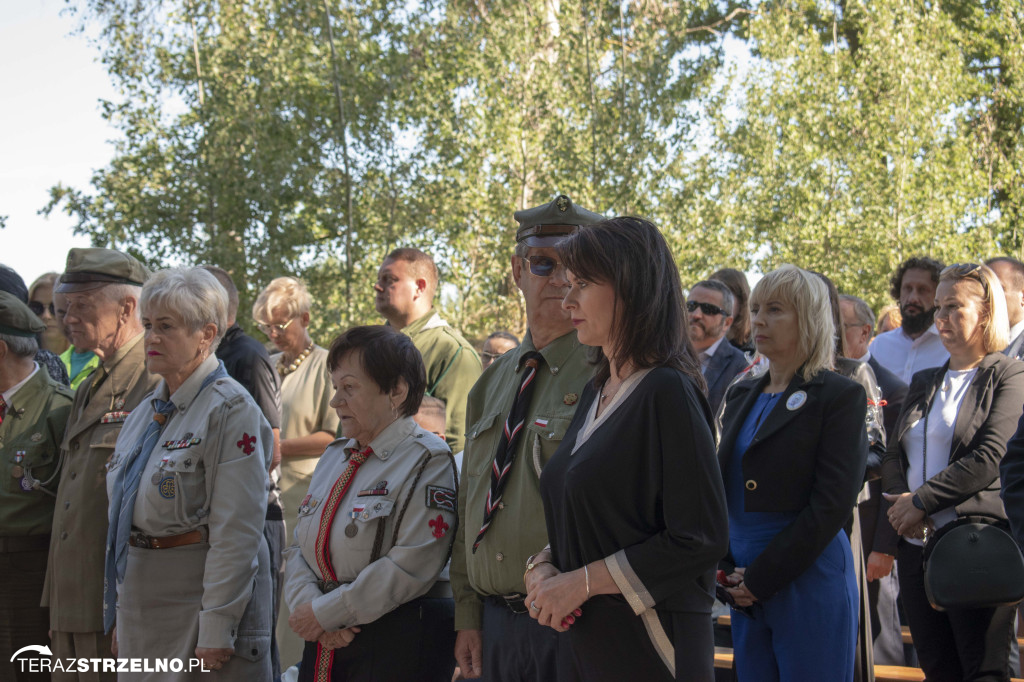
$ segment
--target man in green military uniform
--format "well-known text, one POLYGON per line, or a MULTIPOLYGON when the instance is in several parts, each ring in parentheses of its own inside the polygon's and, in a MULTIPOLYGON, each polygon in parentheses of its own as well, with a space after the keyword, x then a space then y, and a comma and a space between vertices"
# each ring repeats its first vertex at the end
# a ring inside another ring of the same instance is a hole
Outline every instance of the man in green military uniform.
MULTIPOLYGON (((102 364, 78 386, 61 449, 63 462, 54 515, 43 605, 50 607, 51 648, 55 656, 63 658, 101 658, 110 656, 110 636, 103 634, 103 586, 107 525, 106 466, 126 417, 156 385, 159 378, 146 371, 142 328, 138 306, 141 287, 148 275, 146 268, 130 255, 112 249, 79 248, 69 250, 66 268, 54 290, 68 297, 64 323, 76 348, 95 352, 102 364)), ((115 672, 54 672, 53 680, 115 680, 115 672)))
POLYGON ((60 447, 74 394, 72 390, 54 381, 34 360, 38 347, 35 335, 45 330, 45 325, 19 298, 0 291, 0 577, 0 680, 40 679, 42 675, 27 676, 31 654, 23 654, 11 662, 12 654, 26 646, 48 644, 48 610, 39 605, 43 590, 59 465, 60 447))
POLYGON ((377 311, 386 318, 389 324, 409 336, 423 357, 427 378, 427 395, 442 399, 446 405, 446 440, 453 452, 457 453, 463 450, 466 419, 466 403, 469 392, 481 371, 481 363, 478 355, 466 339, 446 322, 433 308, 433 300, 438 284, 437 269, 431 257, 417 249, 400 247, 389 254, 381 266, 375 286, 375 304, 377 311))
MULTIPOLYGON (((456 603, 456 658, 466 678, 485 677, 489 682, 568 679, 558 661, 556 632, 531 620, 524 602, 524 572, 528 557, 548 544, 539 487, 540 471, 555 452, 575 412, 580 393, 593 372, 586 359, 586 347, 579 344, 569 316, 560 306, 569 285, 555 248, 558 242, 584 225, 603 220, 600 215, 574 205, 568 196, 562 195, 546 205, 514 213, 519 225, 515 255, 511 258, 512 275, 524 297, 529 329, 520 346, 495 360, 470 391, 467 416, 467 435, 459 496, 459 524, 452 555, 450 577, 456 603), (502 434, 517 394, 524 383, 533 384, 519 437, 506 448, 514 453, 500 493, 490 498, 501 501, 485 521, 485 508, 492 485, 491 470, 500 449, 510 442, 502 434), (527 383, 528 363, 537 363, 535 379, 527 383)), ((550 571, 550 565, 543 564, 529 570, 550 571)))

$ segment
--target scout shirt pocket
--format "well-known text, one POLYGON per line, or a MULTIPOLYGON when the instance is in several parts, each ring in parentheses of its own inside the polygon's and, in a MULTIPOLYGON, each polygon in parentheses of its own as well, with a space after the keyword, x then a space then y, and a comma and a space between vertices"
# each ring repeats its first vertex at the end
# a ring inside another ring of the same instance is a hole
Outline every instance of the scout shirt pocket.
MULTIPOLYGON (((26 438, 7 444, 1 451, 5 453, 4 466, 7 482, 5 487, 10 492, 33 493, 32 482, 37 479, 40 483, 49 483, 48 488, 56 488, 56 481, 49 481, 56 467, 56 453, 44 443, 34 443, 27 433, 26 438)), ((36 489, 35 493, 40 494, 41 490, 36 489)))
POLYGON ((176 521, 187 527, 203 522, 202 516, 206 513, 206 504, 205 465, 201 456, 196 450, 186 453, 163 454, 158 470, 150 479, 157 487, 157 492, 161 499, 173 502, 176 521))
POLYGON ((501 435, 501 431, 505 416, 496 412, 483 417, 467 429, 466 436, 465 452, 470 454, 463 457, 463 466, 469 476, 478 477, 487 473, 491 467, 501 435))
POLYGON ((527 430, 524 435, 528 440, 528 448, 527 453, 530 460, 530 465, 539 478, 541 471, 557 450, 571 422, 571 417, 553 416, 547 417, 536 414, 527 424, 527 430))
POLYGON ((339 508, 333 531, 344 538, 343 547, 348 551, 370 553, 375 544, 378 533, 384 533, 380 554, 385 554, 389 548, 390 535, 388 522, 394 509, 394 501, 387 498, 367 497, 361 498, 355 497, 347 507, 339 508))

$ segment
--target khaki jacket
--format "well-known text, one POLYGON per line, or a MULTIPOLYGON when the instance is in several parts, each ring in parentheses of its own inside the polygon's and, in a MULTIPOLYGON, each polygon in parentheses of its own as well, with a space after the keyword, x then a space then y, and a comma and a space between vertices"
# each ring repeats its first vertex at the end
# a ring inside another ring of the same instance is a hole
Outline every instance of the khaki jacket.
POLYGON ((98 632, 103 630, 102 613, 104 565, 107 525, 106 465, 112 454, 120 431, 127 416, 156 385, 159 378, 145 370, 145 351, 141 333, 129 341, 78 386, 61 449, 64 459, 54 515, 46 581, 41 605, 50 607, 50 628, 62 632, 98 632))

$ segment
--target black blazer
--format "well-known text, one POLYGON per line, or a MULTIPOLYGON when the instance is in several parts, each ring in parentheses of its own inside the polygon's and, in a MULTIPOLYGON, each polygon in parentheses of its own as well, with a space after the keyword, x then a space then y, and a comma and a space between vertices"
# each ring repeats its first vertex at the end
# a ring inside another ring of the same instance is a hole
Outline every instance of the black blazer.
POLYGON ((704 375, 708 388, 708 398, 713 414, 717 413, 731 381, 749 364, 743 352, 729 343, 727 339, 723 339, 716 350, 715 354, 709 359, 704 375))
MULTIPOLYGON (((954 434, 947 467, 934 475, 915 491, 928 514, 953 506, 958 516, 980 514, 1006 518, 1000 497, 999 464, 1016 429, 1024 401, 1024 363, 997 352, 985 356, 963 399, 954 427, 954 434)), ((914 373, 894 434, 890 439, 882 470, 883 490, 893 494, 910 492, 906 478, 908 460, 902 441, 910 427, 922 419, 928 410, 948 368, 948 360, 943 366, 914 373)))
POLYGON ((887 403, 883 408, 883 416, 887 437, 891 437, 895 430, 896 423, 908 390, 907 384, 895 374, 880 364, 872 354, 867 362, 874 372, 883 398, 887 403))
MULTIPOLYGON (((869 499, 859 506, 862 538, 866 552, 877 551, 892 555, 899 538, 889 522, 886 513, 890 505, 882 497, 882 488, 880 479, 869 482, 869 499)), ((885 404, 882 409, 887 438, 887 442, 893 439, 897 420, 906 396, 908 387, 899 377, 880 364, 874 356, 870 356, 867 362, 874 371, 885 404)))
MULTIPOLYGON (((810 567, 849 519, 863 483, 868 449, 865 422, 867 400, 864 388, 856 382, 824 369, 807 382, 796 375, 757 433, 743 457, 744 510, 754 512, 798 512, 797 518, 776 536, 761 554, 746 568, 745 583, 758 600, 768 599, 810 567), (788 401, 798 390, 807 394, 803 404, 790 410, 788 401)), ((718 452, 719 462, 725 475, 741 427, 757 398, 769 381, 767 373, 759 377, 738 382, 729 389, 722 419, 723 433, 718 452)))

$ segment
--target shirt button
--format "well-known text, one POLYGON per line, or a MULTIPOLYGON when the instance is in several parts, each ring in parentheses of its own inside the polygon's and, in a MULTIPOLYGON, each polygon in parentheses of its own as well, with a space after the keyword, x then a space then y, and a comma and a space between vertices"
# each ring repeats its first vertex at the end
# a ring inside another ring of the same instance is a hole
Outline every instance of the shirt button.
POLYGON ((503 561, 504 557, 503 553, 499 552, 496 555, 496 560, 500 562, 503 561))
POLYGON ((551 369, 552 374, 557 375, 559 371, 559 367, 555 366, 554 365, 551 369))
POLYGON ((61 533, 61 539, 63 540, 67 539, 68 535, 69 534, 65 531, 61 533))
POLYGON ((70 471, 70 477, 73 481, 76 477, 76 472, 72 471, 71 473, 70 471))
POLYGON ((555 436, 555 432, 550 432, 548 436, 550 438, 554 438, 555 436))
POLYGON ((70 502, 69 501, 65 501, 64 504, 64 508, 67 509, 69 508, 70 504, 70 502))
POLYGON ((746 481, 745 485, 746 489, 751 491, 756 490, 757 486, 757 482, 755 480, 751 479, 747 481, 746 481))
POLYGON ((501 503, 500 501, 498 507, 499 509, 500 510, 504 510, 505 508, 503 501, 501 503))

